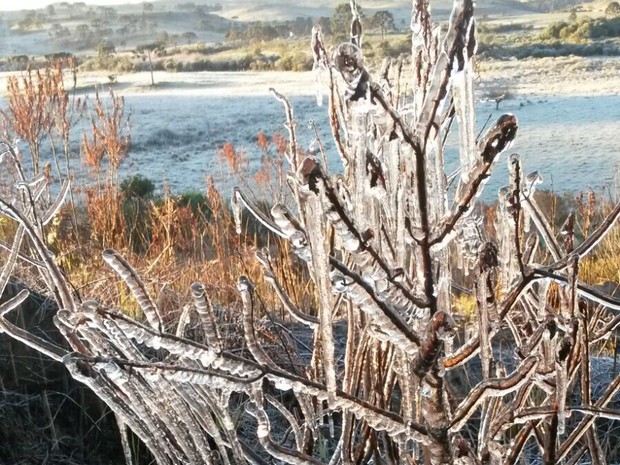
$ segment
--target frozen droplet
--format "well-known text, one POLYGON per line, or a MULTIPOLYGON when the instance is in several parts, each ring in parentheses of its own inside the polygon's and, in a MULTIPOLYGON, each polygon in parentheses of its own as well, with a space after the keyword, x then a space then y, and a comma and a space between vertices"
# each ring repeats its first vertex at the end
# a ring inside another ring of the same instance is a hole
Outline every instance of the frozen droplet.
POLYGON ((320 144, 317 138, 315 137, 310 143, 308 150, 312 155, 315 155, 319 153, 320 151, 320 144))

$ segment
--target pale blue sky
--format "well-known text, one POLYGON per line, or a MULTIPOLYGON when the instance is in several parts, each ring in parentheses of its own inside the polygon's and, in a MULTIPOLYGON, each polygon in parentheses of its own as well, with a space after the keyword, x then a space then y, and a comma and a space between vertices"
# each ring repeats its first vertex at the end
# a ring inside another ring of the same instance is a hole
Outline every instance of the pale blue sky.
MULTIPOLYGON (((17 10, 25 10, 42 8, 50 4, 59 2, 63 0, 0 0, 0 11, 17 10)), ((89 5, 110 5, 128 3, 141 3, 145 0, 82 0, 89 5)), ((69 3, 74 3, 74 1, 66 0, 69 3)))

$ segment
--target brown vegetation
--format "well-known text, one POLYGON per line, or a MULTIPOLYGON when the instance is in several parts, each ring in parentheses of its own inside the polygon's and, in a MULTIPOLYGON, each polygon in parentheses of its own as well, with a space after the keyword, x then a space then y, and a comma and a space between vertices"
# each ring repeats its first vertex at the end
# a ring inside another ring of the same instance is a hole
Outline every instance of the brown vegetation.
MULTIPOLYGON (((579 278, 599 279, 617 269, 619 204, 610 205, 599 218, 594 197, 585 198, 557 231, 546 219, 535 191, 540 177, 525 174, 519 155, 509 156, 510 177, 486 229, 474 215, 475 202, 497 160, 517 136, 517 117, 504 114, 477 140, 473 104, 473 2, 457 2, 445 41, 432 29, 427 2, 415 2, 413 20, 413 75, 409 75, 401 60, 386 61, 376 81, 364 66, 361 23, 353 1, 351 39, 328 56, 318 27, 312 41, 316 70, 328 76, 330 126, 344 173, 329 174, 320 140, 311 154, 297 146, 294 114, 287 98, 273 91, 285 109, 288 138, 259 134, 257 143, 264 155, 259 173, 249 180, 245 153, 227 143, 219 154, 241 184, 233 193, 232 212, 211 182, 198 203, 166 192, 160 200, 121 187, 117 174, 129 143, 122 101, 112 98, 109 110, 98 99, 88 113, 92 131, 83 137, 82 156, 92 171, 93 183, 74 193, 85 196, 64 207, 70 188, 50 189, 50 176, 37 177, 39 157, 31 150, 33 177, 27 175, 16 149, 8 143, 1 156, 8 167, 6 193, 0 196, 3 240, 10 241, 0 281, 3 290, 10 274, 44 288, 60 306, 53 319, 64 340, 54 344, 20 328, 6 316, 28 297, 24 290, 0 306, 0 329, 63 365, 112 409, 123 433, 129 428, 143 441, 158 463, 285 463, 514 464, 539 457, 546 465, 569 459, 576 464, 584 455, 601 464, 618 452, 605 442, 599 427, 618 420, 619 374, 600 370, 594 351, 605 350, 620 322, 620 301, 579 278), (442 151, 452 120, 458 121, 461 172, 452 195, 444 171, 442 151), (469 327, 458 328, 454 289, 475 299, 469 327), (100 255, 114 274, 101 268, 100 255), (592 263, 607 263, 599 271, 592 263)), ((34 135, 33 150, 41 146, 38 134, 70 130, 72 125, 50 126, 63 111, 54 110, 28 133, 34 135)), ((57 101, 44 85, 30 90, 25 82, 29 101, 57 101)), ((128 436, 122 435, 127 463, 133 460, 128 436)), ((69 161, 63 177, 72 177, 69 161)), ((13 116, 26 114, 16 105, 13 116)))

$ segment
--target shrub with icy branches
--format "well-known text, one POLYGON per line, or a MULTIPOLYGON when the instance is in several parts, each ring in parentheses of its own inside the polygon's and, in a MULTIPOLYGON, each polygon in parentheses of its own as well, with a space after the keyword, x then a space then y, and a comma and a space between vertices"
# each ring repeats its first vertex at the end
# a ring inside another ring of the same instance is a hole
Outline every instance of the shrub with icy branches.
MULTIPOLYGON (((123 432, 129 427, 146 445, 158 463, 265 464, 269 463, 516 464, 535 447, 546 464, 589 456, 593 464, 607 461, 596 423, 619 420, 620 413, 610 406, 620 389, 620 376, 611 377, 603 390, 593 394, 591 349, 620 325, 620 302, 578 280, 579 260, 592 251, 620 217, 620 203, 588 238, 578 245, 570 221, 561 233, 572 239, 559 243, 533 195, 541 176, 526 173, 518 154, 503 155, 517 135, 517 117, 505 114, 476 138, 473 61, 476 45, 473 1, 456 0, 445 36, 431 21, 429 3, 413 0, 411 27, 413 34, 411 59, 387 60, 375 77, 364 66, 363 33, 356 3, 352 1, 351 40, 327 51, 319 28, 314 28, 312 41, 317 79, 327 82, 331 130, 342 165, 342 173, 329 173, 319 142, 313 155, 298 152, 293 111, 285 96, 272 92, 284 106, 289 134, 288 183, 297 208, 276 204, 266 216, 237 188, 231 200, 238 220, 247 210, 271 232, 290 242, 295 258, 307 267, 319 303, 313 314, 306 313, 287 295, 285 283, 279 282, 267 248, 256 254, 267 280, 294 322, 312 336, 308 345, 283 336, 277 344, 288 356, 280 357, 259 330, 257 298, 253 283, 243 275, 236 284, 242 300, 243 350, 233 350, 220 335, 219 318, 202 283, 191 286, 192 306, 186 306, 175 328, 165 324, 157 304, 130 263, 114 250, 103 251, 103 260, 122 278, 145 315, 143 322, 95 301, 80 302, 45 243, 45 228, 64 200, 66 188, 51 206, 41 204, 43 177, 28 178, 20 167, 16 172, 14 197, 0 199, 0 212, 19 226, 2 273, 1 290, 26 247, 60 309, 54 318, 70 349, 51 344, 13 325, 5 316, 27 297, 26 290, 1 306, 0 329, 65 365, 72 376, 89 386, 114 411, 123 432), (500 190, 496 223, 497 243, 481 239, 472 211, 497 161, 510 165, 507 186, 500 190), (457 262, 476 278, 470 292, 477 301, 477 328, 467 340, 456 341, 457 324, 452 313, 453 263, 457 262), (452 128, 458 131, 460 164, 453 189, 444 165, 446 137, 452 128), (477 363, 481 373, 467 392, 458 389, 456 372, 477 363), (193 317, 202 331, 187 331, 193 317), (346 338, 338 328, 345 321, 346 338), (302 345, 312 353, 302 356, 302 345)), ((2 162, 20 166, 13 147, 6 144, 2 162)), ((125 438, 127 463, 133 460, 125 438)))

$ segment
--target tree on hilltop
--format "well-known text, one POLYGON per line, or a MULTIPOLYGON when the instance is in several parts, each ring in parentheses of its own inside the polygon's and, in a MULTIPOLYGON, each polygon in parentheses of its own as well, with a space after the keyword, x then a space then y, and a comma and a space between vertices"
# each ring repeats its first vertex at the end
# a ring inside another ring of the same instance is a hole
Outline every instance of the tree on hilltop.
MULTIPOLYGON (((339 3, 334 10, 330 19, 331 32, 339 39, 348 39, 346 32, 350 30, 353 17, 349 3, 339 3)), ((360 19, 364 19, 364 14, 358 5, 357 9, 360 19)))
POLYGON ((394 16, 388 11, 384 10, 380 10, 375 13, 370 19, 370 27, 380 30, 382 38, 383 39, 386 33, 395 29, 395 25, 394 16))
POLYGON ((148 60, 151 79, 151 85, 155 86, 154 77, 152 57, 152 54, 162 49, 164 45, 160 42, 152 42, 154 43, 142 44, 137 46, 135 51, 135 55, 139 56, 144 60, 148 60))
POLYGON ((620 3, 616 1, 611 1, 608 5, 605 11, 606 16, 615 17, 616 17, 620 16, 620 3))

